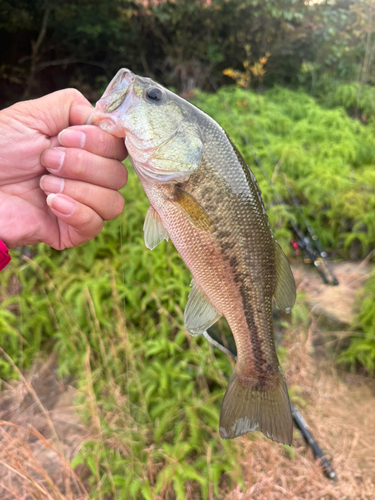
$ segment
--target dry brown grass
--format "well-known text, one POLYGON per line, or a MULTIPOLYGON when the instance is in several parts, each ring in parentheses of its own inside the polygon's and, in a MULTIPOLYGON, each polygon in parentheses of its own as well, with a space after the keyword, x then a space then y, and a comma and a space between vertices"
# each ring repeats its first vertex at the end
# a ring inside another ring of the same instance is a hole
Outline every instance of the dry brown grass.
POLYGON ((86 500, 88 496, 84 485, 76 472, 72 470, 69 464, 71 460, 78 451, 87 433, 81 424, 72 405, 75 397, 75 389, 58 382, 50 366, 46 365, 40 369, 31 373, 27 378, 22 377, 20 382, 8 386, 1 392, 0 405, 0 500, 86 500))

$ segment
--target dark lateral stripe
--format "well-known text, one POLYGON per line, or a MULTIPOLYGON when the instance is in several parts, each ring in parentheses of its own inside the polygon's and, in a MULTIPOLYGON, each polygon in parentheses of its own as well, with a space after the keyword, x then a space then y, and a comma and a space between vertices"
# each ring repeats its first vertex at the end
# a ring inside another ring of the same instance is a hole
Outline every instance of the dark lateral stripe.
MULTIPOLYGON (((264 331, 262 325, 257 325, 255 318, 255 313, 253 305, 251 304, 252 294, 249 289, 248 289, 244 280, 244 274, 242 270, 242 264, 235 254, 230 253, 232 249, 221 245, 221 250, 224 259, 228 261, 232 270, 233 275, 235 282, 239 288, 242 304, 242 308, 246 322, 253 355, 258 374, 264 377, 269 376, 270 372, 269 364, 273 360, 268 360, 263 350, 262 339, 266 340, 268 335, 271 335, 267 327, 264 331)), ((267 310, 262 305, 262 311, 260 314, 267 314, 267 310)), ((268 326, 270 320, 272 322, 272 318, 265 318, 268 326)), ((241 332, 241 335, 246 335, 248 332, 241 332)), ((273 341, 271 336, 271 342, 273 341)))
MULTIPOLYGON (((250 301, 252 300, 252 293, 247 287, 243 277, 243 272, 241 260, 234 254, 230 254, 230 250, 236 250, 224 243, 225 238, 223 238, 224 247, 221 247, 224 258, 229 261, 236 283, 239 285, 239 289, 242 300, 244 314, 250 337, 251 346, 256 368, 261 380, 266 377, 269 377, 275 367, 273 366, 273 359, 267 359, 267 355, 263 350, 264 343, 270 343, 271 350, 273 346, 273 332, 272 309, 268 315, 268 310, 265 304, 261 306, 262 310, 260 314, 265 316, 264 320, 261 324, 257 324, 255 318, 255 313, 253 305, 250 301)), ((259 187, 249 167, 236 147, 228 135, 226 134, 248 183, 250 190, 254 197, 255 204, 259 206, 260 212, 264 218, 264 228, 267 232, 268 226, 268 218, 265 212, 259 187)), ((255 208, 249 206, 249 211, 255 208)))
MULTIPOLYGON (((264 376, 269 375, 269 367, 268 369, 269 362, 263 350, 262 339, 269 333, 262 330, 262 326, 256 324, 255 318, 254 309, 247 299, 251 298, 245 285, 243 283, 240 288, 241 297, 242 297, 245 318, 248 328, 254 358, 256 361, 256 366, 258 374, 264 376)), ((263 311, 264 314, 267 311, 263 311)))

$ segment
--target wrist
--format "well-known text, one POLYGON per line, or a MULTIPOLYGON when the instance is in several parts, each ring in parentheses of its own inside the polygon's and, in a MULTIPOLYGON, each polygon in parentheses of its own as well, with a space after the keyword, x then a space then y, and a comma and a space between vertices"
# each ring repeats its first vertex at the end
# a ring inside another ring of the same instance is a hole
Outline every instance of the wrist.
POLYGON ((4 243, 0 239, 0 271, 6 267, 6 265, 10 262, 11 258, 8 252, 8 249, 4 243))

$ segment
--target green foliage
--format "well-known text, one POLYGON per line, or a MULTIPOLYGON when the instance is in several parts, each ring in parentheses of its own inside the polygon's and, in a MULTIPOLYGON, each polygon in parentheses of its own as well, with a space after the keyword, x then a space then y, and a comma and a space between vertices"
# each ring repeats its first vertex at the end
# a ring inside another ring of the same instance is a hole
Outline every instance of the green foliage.
POLYGON ((363 290, 358 292, 356 305, 358 312, 350 328, 359 333, 351 338, 349 346, 339 357, 339 364, 348 365, 355 369, 360 367, 369 373, 375 375, 375 283, 375 274, 374 271, 365 284, 363 290))
MULTIPOLYGON (((36 358, 54 350, 59 356, 59 373, 74 377, 80 390, 82 417, 92 427, 92 434, 72 463, 87 465, 91 472, 92 498, 114 497, 119 499, 188 498, 218 498, 235 485, 242 484, 241 451, 235 441, 223 441, 217 436, 221 400, 232 368, 226 356, 210 347, 204 338, 190 338, 183 329, 183 312, 189 292, 190 275, 171 243, 162 242, 152 253, 145 248, 142 229, 148 203, 138 180, 130 168, 129 182, 123 191, 126 203, 123 216, 106 224, 101 234, 94 240, 78 248, 57 252, 43 245, 34 248, 31 260, 22 260, 14 251, 13 262, 0 273, 0 343, 18 366, 27 369, 36 358)), ((274 194, 259 171, 251 151, 260 158, 279 195, 286 200, 288 195, 279 175, 279 168, 299 197, 304 214, 316 230, 325 245, 344 250, 355 234, 362 242, 364 250, 375 242, 374 210, 375 160, 374 135, 371 128, 349 118, 342 108, 328 110, 321 107, 307 94, 276 88, 262 95, 237 88, 222 88, 216 95, 196 94, 195 102, 221 123, 242 152, 258 178, 275 235, 287 251, 291 234, 287 216, 298 218, 291 204, 271 204, 274 194)), ((8 379, 14 376, 11 367, 3 358, 0 363, 0 377, 8 379)), ((295 308, 294 321, 301 322, 306 314, 302 305, 295 308)), ((298 388, 294 388, 291 395, 298 400, 298 388)), ((224 332, 225 326, 220 320, 219 326, 224 332)))
POLYGON ((298 197, 303 214, 318 235, 324 247, 332 249, 345 255, 354 240, 359 241, 364 255, 375 243, 375 126, 363 125, 347 116, 343 108, 325 109, 304 92, 296 92, 277 87, 260 94, 238 88, 221 88, 215 95, 197 94, 194 102, 222 125, 239 149, 254 172, 260 186, 274 232, 287 252, 291 236, 288 218, 298 221, 303 226, 298 214, 292 204, 280 173, 298 197), (257 163, 258 158, 272 183, 272 189, 267 183, 257 163), (287 203, 281 205, 276 203, 275 193, 287 203))
POLYGON ((320 2, 313 4, 304 0, 180 0, 176 1, 162 0, 149 1, 139 0, 83 0, 78 3, 73 0, 50 1, 0 0, 0 41, 3 48, 0 66, 0 81, 3 88, 0 105, 8 104, 22 97, 39 96, 57 89, 72 86, 78 87, 90 100, 95 100, 104 83, 123 66, 129 67, 135 72, 156 78, 161 83, 185 93, 195 87, 211 89, 213 83, 221 85, 229 80, 222 75, 228 67, 242 72, 244 62, 254 69, 265 56, 264 76, 252 78, 251 85, 270 87, 276 83, 296 86, 301 83, 314 91, 323 75, 353 81, 359 73, 361 83, 373 83, 371 60, 365 57, 372 51, 365 47, 365 34, 374 29, 369 20, 370 0, 351 0, 343 2, 320 2))
POLYGON ((351 83, 336 85, 331 83, 326 86, 324 94, 319 96, 321 102, 324 106, 331 107, 343 106, 349 115, 359 118, 365 123, 375 125, 375 86, 365 85, 362 86, 358 83, 351 83))
MULTIPOLYGON (((172 244, 164 242, 151 253, 144 247, 142 227, 148 204, 140 184, 134 173, 130 171, 128 186, 124 190, 126 205, 124 216, 108 223, 103 231, 95 240, 80 247, 60 253, 40 244, 30 262, 18 261, 17 253, 13 253, 13 261, 1 274, 0 343, 18 366, 28 368, 37 355, 45 355, 52 349, 59 354, 59 373, 74 376, 80 391, 80 401, 83 407, 82 418, 93 427, 93 437, 87 441, 72 464, 86 463, 91 472, 93 498, 102 498, 112 493, 116 499, 146 499, 155 497, 185 499, 187 490, 194 491, 198 498, 208 498, 208 488, 219 498, 219 486, 224 478, 227 489, 241 483, 240 451, 236 443, 221 440, 217 431, 221 401, 232 368, 226 356, 211 349, 205 339, 191 339, 184 330, 182 312, 186 304, 191 277, 172 244), (16 295, 6 290, 6 283, 18 283, 16 295)), ((13 376, 11 368, 3 358, 0 364, 0 377, 8 379, 13 376)))

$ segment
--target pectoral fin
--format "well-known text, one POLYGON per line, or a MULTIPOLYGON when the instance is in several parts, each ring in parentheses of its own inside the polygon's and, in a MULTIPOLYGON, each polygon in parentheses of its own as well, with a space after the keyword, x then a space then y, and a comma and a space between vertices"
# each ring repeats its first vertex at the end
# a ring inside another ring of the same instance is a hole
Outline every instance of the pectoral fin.
POLYGON ((196 227, 201 230, 208 232, 212 232, 214 229, 214 224, 212 220, 208 214, 195 198, 181 188, 176 186, 175 191, 175 195, 172 201, 180 210, 182 210, 192 223, 196 227))
POLYGON ((187 304, 184 313, 184 319, 185 329, 193 336, 201 334, 216 322, 221 316, 221 315, 209 301, 207 297, 200 289, 193 279, 192 284, 192 288, 189 295, 187 304))
POLYGON ((288 260, 280 246, 275 239, 274 241, 275 247, 275 252, 276 270, 277 278, 274 296, 275 301, 279 308, 288 313, 290 312, 295 302, 296 296, 296 292, 294 278, 288 260))
POLYGON ((169 237, 167 232, 163 225, 159 216, 155 209, 151 205, 147 212, 143 228, 144 232, 144 236, 145 242, 146 247, 152 250, 160 243, 164 240, 164 239, 168 241, 169 237))

